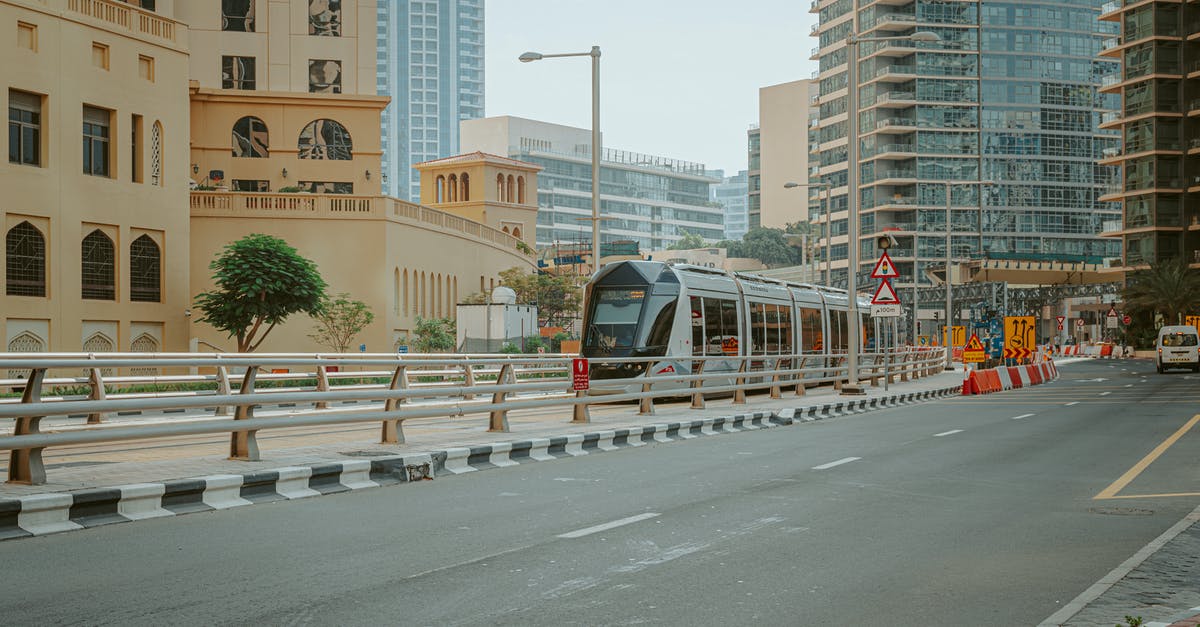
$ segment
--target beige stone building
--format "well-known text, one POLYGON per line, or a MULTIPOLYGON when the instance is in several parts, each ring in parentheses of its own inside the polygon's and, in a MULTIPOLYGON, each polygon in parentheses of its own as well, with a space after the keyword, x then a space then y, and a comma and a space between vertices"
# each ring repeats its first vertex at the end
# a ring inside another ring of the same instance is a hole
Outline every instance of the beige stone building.
MULTIPOLYGON (((788 222, 808 221, 808 196, 803 189, 784 189, 786 182, 809 183, 810 167, 809 156, 809 127, 818 112, 812 97, 817 94, 815 80, 800 80, 761 88, 759 92, 760 186, 760 222, 762 227, 783 228, 788 222)), ((811 195, 816 197, 818 189, 812 188, 811 195)))
POLYGON ((140 351, 181 350, 187 346, 188 270, 189 247, 187 205, 188 183, 187 26, 173 17, 173 2, 159 0, 157 12, 142 10, 135 4, 102 0, 0 0, 0 55, 4 60, 0 91, 9 113, 9 156, 0 166, 3 195, 0 206, 6 241, 4 264, 5 290, 0 296, 0 331, 7 351, 140 351))

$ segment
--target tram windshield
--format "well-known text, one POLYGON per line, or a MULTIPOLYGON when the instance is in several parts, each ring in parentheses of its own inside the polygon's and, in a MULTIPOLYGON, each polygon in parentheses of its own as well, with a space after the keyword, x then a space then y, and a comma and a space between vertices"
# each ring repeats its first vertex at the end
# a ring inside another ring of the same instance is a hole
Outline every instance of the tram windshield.
POLYGON ((660 345, 665 348, 674 311, 675 296, 660 295, 648 296, 645 288, 600 287, 593 290, 587 318, 588 326, 585 335, 584 348, 610 352, 616 349, 626 353, 634 348, 651 348, 660 345))

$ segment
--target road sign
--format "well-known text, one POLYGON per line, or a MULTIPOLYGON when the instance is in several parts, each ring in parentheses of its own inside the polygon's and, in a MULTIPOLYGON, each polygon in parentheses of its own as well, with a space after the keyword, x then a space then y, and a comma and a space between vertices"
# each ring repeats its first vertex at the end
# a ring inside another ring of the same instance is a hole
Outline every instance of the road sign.
POLYGON ((872 305, 889 304, 894 304, 898 305, 900 301, 897 294, 887 279, 882 281, 877 289, 871 302, 872 305))
POLYGON ((982 344, 977 335, 973 333, 965 344, 962 355, 964 363, 978 363, 983 362, 986 358, 986 353, 982 344))
POLYGON ((1085 324, 1085 320, 1081 318, 1076 320, 1076 326, 1079 327, 1083 327, 1085 324))
POLYGON ((879 318, 886 317, 898 317, 902 316, 902 307, 897 303, 883 303, 879 304, 871 304, 871 316, 879 318))
POLYGON ((580 391, 589 389, 589 363, 587 358, 575 358, 572 360, 573 386, 573 390, 580 391))
POLYGON ((409 351, 409 346, 407 345, 399 345, 397 348, 397 352, 400 354, 407 354, 409 351))
POLYGON ((1110 309, 1106 315, 1105 329, 1115 329, 1119 328, 1119 319, 1118 314, 1114 309, 1110 309))
POLYGON ((1190 326, 1194 326, 1200 329, 1200 316, 1185 316, 1185 320, 1184 324, 1190 326))
POLYGON ((1005 348, 1003 351, 1003 358, 1008 359, 1025 359, 1031 357, 1032 351, 1028 348, 1005 348))
POLYGON ((1131 315, 1125 314, 1122 319, 1122 322, 1126 325, 1130 325, 1132 321, 1131 315))
POLYGON ((1058 325, 1058 330, 1063 330, 1064 324, 1066 317, 1061 315, 1055 317, 1058 325))
POLYGON ((873 278, 887 279, 899 277, 900 275, 886 251, 881 253, 880 257, 870 275, 873 278))
POLYGON ((942 330, 942 340, 944 344, 956 347, 961 347, 965 345, 967 339, 966 332, 966 327, 962 326, 951 326, 951 337, 948 343, 946 340, 945 333, 945 329, 942 330))
POLYGON ((360 352, 366 352, 366 344, 360 344, 359 348, 360 352))
POLYGON ((1026 348, 1036 345, 1036 319, 1032 316, 1011 316, 1004 318, 1004 340, 1003 345, 1004 349, 1015 349, 1026 348))

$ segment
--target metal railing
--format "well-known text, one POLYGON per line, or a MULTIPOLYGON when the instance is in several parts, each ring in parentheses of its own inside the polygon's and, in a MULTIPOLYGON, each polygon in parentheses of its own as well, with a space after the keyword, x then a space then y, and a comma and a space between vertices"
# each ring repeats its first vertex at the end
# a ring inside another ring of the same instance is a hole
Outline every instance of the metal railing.
MULTIPOLYGON (((571 423, 588 423, 590 405, 637 400, 640 414, 653 414, 655 398, 691 396, 693 408, 703 408, 705 395, 732 394, 736 404, 744 403, 747 391, 767 389, 774 399, 788 386, 801 396, 809 385, 833 383, 836 387, 848 377, 845 354, 706 356, 679 358, 593 359, 592 363, 639 364, 652 376, 628 379, 592 380, 592 386, 607 393, 594 395, 572 390, 570 355, 521 356, 497 355, 179 354, 0 354, 0 372, 19 373, 19 378, 0 379, 0 387, 10 388, 21 396, 0 400, 0 420, 13 420, 12 434, 0 435, 0 450, 9 450, 8 483, 45 484, 43 450, 53 447, 228 433, 230 437, 230 460, 259 461, 259 430, 379 422, 381 444, 404 443, 402 424, 407 419, 488 414, 488 430, 508 432, 508 411, 552 407, 571 408, 571 423), (137 424, 104 424, 107 414, 131 411, 162 411, 162 418, 137 424), (43 418, 87 416, 83 425, 53 432, 40 431, 43 418), (144 371, 190 371, 196 374, 107 376, 120 369, 144 371), (179 410, 212 412, 209 417, 177 419, 179 410), (149 384, 175 389, 132 393, 131 386, 149 384), (279 406, 277 415, 255 415, 256 407, 279 406), (330 404, 355 402, 355 406, 332 409, 330 404)), ((858 378, 876 384, 922 377, 941 371, 945 356, 943 349, 904 347, 882 352, 863 353, 858 378)))

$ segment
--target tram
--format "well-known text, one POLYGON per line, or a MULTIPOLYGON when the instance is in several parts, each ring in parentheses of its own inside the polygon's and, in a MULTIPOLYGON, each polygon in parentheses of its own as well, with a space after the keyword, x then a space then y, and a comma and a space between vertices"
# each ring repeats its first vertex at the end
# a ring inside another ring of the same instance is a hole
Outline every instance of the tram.
MULTIPOLYGON (((582 355, 590 359, 591 388, 598 393, 640 390, 640 378, 648 375, 690 374, 692 357, 706 356, 705 373, 734 372, 743 360, 719 357, 751 357, 752 366, 760 367, 774 356, 812 355, 805 365, 834 367, 849 348, 848 292, 841 290, 683 264, 648 261, 621 261, 604 266, 586 285, 582 355), (624 358, 663 357, 662 361, 629 363, 624 358)), ((862 343, 867 348, 874 346, 873 325, 869 324, 869 299, 860 298, 858 305, 862 343)), ((672 384, 665 380, 660 387, 669 388, 672 384)), ((822 377, 819 371, 808 376, 822 377)))

